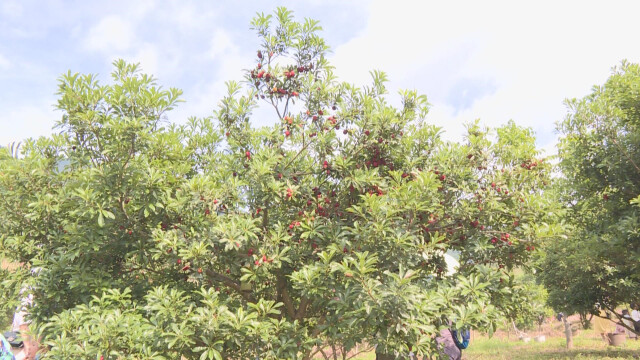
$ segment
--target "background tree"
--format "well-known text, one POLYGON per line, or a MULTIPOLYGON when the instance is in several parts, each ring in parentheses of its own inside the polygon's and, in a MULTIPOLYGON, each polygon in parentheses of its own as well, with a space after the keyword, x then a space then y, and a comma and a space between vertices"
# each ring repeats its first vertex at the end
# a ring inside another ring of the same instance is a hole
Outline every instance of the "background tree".
POLYGON ((543 279, 550 292, 549 298, 554 308, 572 313, 597 313, 595 306, 598 302, 611 311, 622 305, 637 301, 640 290, 638 259, 640 254, 639 220, 640 170, 638 163, 640 156, 640 69, 637 64, 623 62, 620 66, 613 69, 613 73, 603 86, 594 87, 591 94, 582 99, 568 100, 569 113, 565 120, 557 126, 562 136, 558 147, 562 177, 559 181, 559 187, 563 189, 561 200, 568 210, 566 215, 570 236, 568 240, 550 244, 547 254, 543 279))
MULTIPOLYGON (((255 63, 242 82, 231 82, 212 119, 191 119, 185 126, 164 125, 163 116, 179 102, 180 90, 160 88, 153 77, 141 73, 137 66, 116 61, 112 85, 102 85, 94 75, 65 74, 60 80, 58 107, 64 114, 57 126, 61 134, 26 143, 22 158, 1 163, 1 254, 21 262, 27 267, 42 269, 28 280, 36 300, 31 312, 42 336, 52 348, 47 357, 64 359, 86 357, 153 359, 170 358, 309 358, 317 346, 337 343, 347 351, 361 341, 376 345, 380 359, 411 351, 421 354, 435 353, 435 335, 443 328, 475 327, 491 331, 502 314, 516 311, 514 300, 523 298, 511 270, 526 265, 540 238, 554 231, 544 223, 549 203, 540 194, 548 180, 548 164, 538 157, 532 132, 510 123, 493 131, 471 123, 464 143, 443 142, 440 129, 427 123, 428 101, 414 91, 400 91, 401 107, 392 107, 386 96, 385 73, 372 71, 373 84, 362 88, 336 80, 325 57, 328 48, 318 34, 320 28, 315 20, 294 21, 290 12, 281 8, 273 16, 260 14, 251 23, 261 40, 255 63), (258 105, 273 109, 274 126, 256 128, 249 122, 258 105), (459 254, 460 266, 455 276, 447 276, 443 256, 448 250, 459 254)), ((16 274, 6 284, 22 282, 16 274)))

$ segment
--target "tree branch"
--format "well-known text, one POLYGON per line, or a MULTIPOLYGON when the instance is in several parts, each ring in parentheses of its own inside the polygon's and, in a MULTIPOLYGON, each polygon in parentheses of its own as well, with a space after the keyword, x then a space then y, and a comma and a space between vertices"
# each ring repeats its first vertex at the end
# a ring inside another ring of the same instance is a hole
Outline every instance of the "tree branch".
POLYGON ((292 300, 287 288, 287 284, 286 279, 283 274, 279 272, 277 275, 277 286, 278 296, 281 298, 287 312, 288 317, 291 319, 295 319, 296 315, 292 300))
POLYGON ((212 280, 218 281, 231 288, 241 295, 245 300, 251 302, 255 302, 250 292, 241 290, 241 286, 240 283, 226 276, 213 271, 210 269, 206 269, 205 274, 212 280))

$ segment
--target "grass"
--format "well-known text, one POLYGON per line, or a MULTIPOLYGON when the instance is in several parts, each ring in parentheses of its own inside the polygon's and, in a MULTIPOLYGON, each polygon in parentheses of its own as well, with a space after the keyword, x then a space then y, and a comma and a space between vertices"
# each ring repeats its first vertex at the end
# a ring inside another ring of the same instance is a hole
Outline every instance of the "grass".
MULTIPOLYGON (((627 339, 622 347, 610 347, 592 330, 582 330, 573 338, 574 346, 573 350, 567 350, 565 346, 565 338, 561 331, 545 331, 547 340, 541 343, 533 341, 526 343, 515 338, 512 333, 510 340, 505 334, 499 334, 491 338, 484 336, 475 336, 469 346, 463 353, 463 360, 566 360, 570 359, 593 360, 607 360, 640 359, 640 341, 627 339)), ((357 356, 352 360, 375 360, 375 353, 368 353, 357 356)))
POLYGON ((610 347, 596 334, 591 330, 585 330, 574 337, 574 349, 566 350, 564 337, 560 336, 547 337, 547 341, 541 343, 533 342, 525 343, 519 340, 500 338, 490 338, 482 337, 476 340, 463 354, 463 359, 472 360, 499 360, 520 359, 525 360, 560 359, 636 359, 640 357, 640 341, 627 339, 622 347, 610 347))

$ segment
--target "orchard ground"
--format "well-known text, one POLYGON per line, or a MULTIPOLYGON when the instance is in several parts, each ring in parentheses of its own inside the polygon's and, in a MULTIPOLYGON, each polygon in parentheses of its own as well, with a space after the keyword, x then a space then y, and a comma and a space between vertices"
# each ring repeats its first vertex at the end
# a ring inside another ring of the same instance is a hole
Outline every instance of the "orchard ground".
MULTIPOLYGON (((574 339, 574 347, 571 351, 566 349, 562 323, 550 317, 545 322, 541 331, 529 331, 525 332, 532 338, 530 342, 526 343, 518 339, 513 330, 509 333, 501 330, 497 332, 490 338, 477 332, 473 332, 472 339, 468 349, 463 352, 463 360, 531 360, 600 359, 612 360, 617 359, 640 359, 640 340, 627 339, 622 347, 613 347, 605 344, 598 335, 592 329, 586 330, 580 329, 574 339), (533 337, 545 334, 546 342, 534 342, 533 337)), ((356 360, 375 360, 375 354, 371 352, 359 354, 351 359, 356 360)), ((569 318, 574 326, 579 325, 578 316, 569 318)))

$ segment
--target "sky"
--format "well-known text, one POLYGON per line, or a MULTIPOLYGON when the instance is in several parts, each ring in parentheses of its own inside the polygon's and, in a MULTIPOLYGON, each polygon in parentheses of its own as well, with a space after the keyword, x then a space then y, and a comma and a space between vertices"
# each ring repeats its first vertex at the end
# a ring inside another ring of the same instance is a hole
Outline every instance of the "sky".
MULTIPOLYGON (((370 84, 369 70, 385 70, 390 80, 388 85, 390 100, 398 100, 397 89, 414 89, 427 96, 432 106, 427 120, 444 128, 446 138, 456 141, 462 140, 464 124, 479 119, 485 126, 498 126, 512 120, 535 131, 539 148, 552 155, 558 137, 554 125, 566 116, 565 99, 586 96, 594 85, 602 84, 623 59, 640 63, 639 26, 640 1, 417 1, 390 0, 228 1, 124 1, 0 0, 0 145, 33 137, 50 135, 62 112, 55 110, 57 79, 65 72, 97 73, 102 83, 109 83, 113 61, 119 58, 140 63, 144 72, 154 74, 162 86, 182 88, 185 102, 167 116, 170 122, 183 123, 189 116, 210 116, 225 91, 225 80, 241 80, 243 69, 252 67, 259 42, 249 24, 256 12, 271 13, 280 5, 291 9, 299 21, 308 16, 320 21, 323 36, 332 49, 329 59, 339 79, 360 85, 370 84)), ((269 124, 271 120, 259 112, 255 124, 269 124)))

